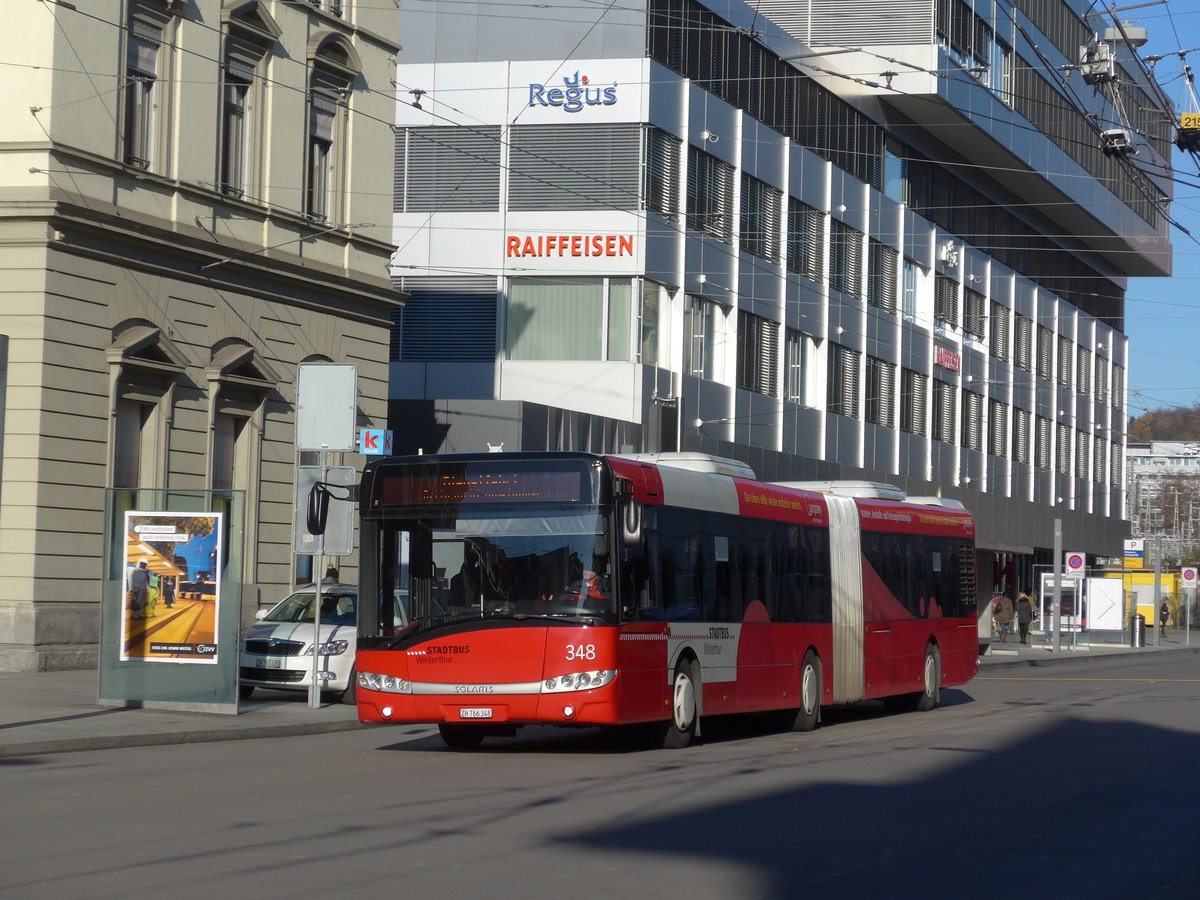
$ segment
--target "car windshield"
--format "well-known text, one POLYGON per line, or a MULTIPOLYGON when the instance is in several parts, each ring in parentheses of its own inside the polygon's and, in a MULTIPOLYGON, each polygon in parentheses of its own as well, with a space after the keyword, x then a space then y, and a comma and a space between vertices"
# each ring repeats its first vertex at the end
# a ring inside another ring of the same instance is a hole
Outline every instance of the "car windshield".
MULTIPOLYGON (((356 592, 337 589, 321 592, 321 625, 354 625, 356 621, 356 592)), ((315 594, 313 589, 294 593, 276 606, 264 617, 263 621, 275 623, 294 623, 312 620, 312 610, 315 594)))

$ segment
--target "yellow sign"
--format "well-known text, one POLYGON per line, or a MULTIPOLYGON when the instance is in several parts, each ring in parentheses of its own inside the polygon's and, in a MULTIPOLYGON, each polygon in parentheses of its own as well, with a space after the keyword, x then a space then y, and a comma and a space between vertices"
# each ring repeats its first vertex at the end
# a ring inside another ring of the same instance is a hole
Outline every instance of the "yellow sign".
POLYGON ((1185 113, 1180 115, 1180 124, 1183 129, 1200 129, 1200 113, 1185 113))

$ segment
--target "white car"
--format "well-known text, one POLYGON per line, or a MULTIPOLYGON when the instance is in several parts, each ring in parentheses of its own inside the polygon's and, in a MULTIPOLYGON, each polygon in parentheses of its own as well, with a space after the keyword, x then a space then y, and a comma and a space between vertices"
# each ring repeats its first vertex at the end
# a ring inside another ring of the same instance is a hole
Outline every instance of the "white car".
MULTIPOLYGON (((316 584, 298 590, 268 610, 259 610, 256 616, 258 623, 245 629, 240 637, 239 689, 241 698, 247 699, 256 687, 278 690, 308 691, 312 681, 314 632, 312 607, 317 591, 316 584)), ((355 679, 354 662, 357 632, 356 623, 357 588, 351 585, 325 583, 320 585, 321 601, 317 673, 320 689, 326 699, 338 699, 347 704, 355 703, 355 679)))

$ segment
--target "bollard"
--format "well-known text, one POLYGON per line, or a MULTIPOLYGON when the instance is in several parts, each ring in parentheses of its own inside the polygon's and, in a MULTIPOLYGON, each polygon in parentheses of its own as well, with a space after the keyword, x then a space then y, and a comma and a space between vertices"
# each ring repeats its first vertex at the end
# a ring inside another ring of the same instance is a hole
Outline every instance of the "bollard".
POLYGON ((1130 631, 1131 629, 1131 641, 1130 646, 1133 648, 1140 648, 1145 646, 1145 617, 1140 614, 1134 614, 1131 618, 1130 631))

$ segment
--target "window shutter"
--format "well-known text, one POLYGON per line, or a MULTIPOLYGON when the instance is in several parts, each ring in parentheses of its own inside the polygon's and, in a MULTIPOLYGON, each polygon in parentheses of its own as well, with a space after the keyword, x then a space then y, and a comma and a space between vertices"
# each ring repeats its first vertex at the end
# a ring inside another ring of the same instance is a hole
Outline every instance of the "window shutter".
POLYGON ((397 174, 404 177, 397 177, 397 190, 404 186, 404 212, 462 211, 499 208, 499 175, 501 163, 500 129, 496 126, 466 128, 450 126, 407 129, 407 142, 397 137, 397 174), (407 153, 406 161, 399 158, 402 151, 407 153))
POLYGON ((993 399, 990 403, 989 430, 989 445, 988 452, 992 455, 998 457, 1005 457, 1007 453, 1008 425, 1008 406, 993 399))
POLYGON ((642 175, 641 142, 642 125, 623 122, 619 124, 557 125, 520 125, 510 128, 509 181, 508 208, 516 211, 599 209, 638 209, 642 175))

